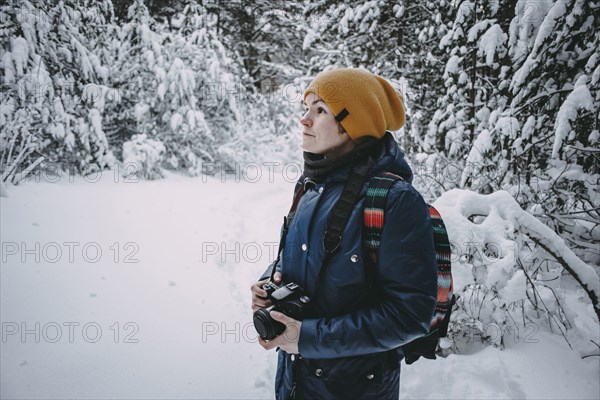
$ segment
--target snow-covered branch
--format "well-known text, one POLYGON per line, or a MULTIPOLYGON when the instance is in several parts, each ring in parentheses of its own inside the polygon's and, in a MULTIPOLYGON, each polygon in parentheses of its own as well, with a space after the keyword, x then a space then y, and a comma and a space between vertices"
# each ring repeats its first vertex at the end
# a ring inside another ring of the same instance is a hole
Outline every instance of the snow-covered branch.
POLYGON ((531 263, 540 258, 538 252, 527 249, 526 242, 531 241, 560 264, 584 290, 593 305, 596 315, 600 321, 600 279, 594 267, 583 262, 554 231, 521 207, 507 191, 498 191, 488 195, 483 195, 467 190, 453 189, 443 194, 434 204, 444 218, 453 248, 453 274, 455 278, 455 287, 460 291, 474 284, 483 285, 497 291, 498 307, 503 307, 526 298, 524 282, 519 280, 519 263, 531 263))

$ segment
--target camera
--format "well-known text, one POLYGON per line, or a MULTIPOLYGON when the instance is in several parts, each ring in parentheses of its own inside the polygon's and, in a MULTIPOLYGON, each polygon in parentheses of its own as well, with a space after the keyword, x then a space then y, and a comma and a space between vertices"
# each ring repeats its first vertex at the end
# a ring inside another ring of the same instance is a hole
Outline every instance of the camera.
POLYGON ((296 320, 301 320, 306 313, 306 307, 310 301, 309 297, 304 295, 302 287, 292 282, 285 285, 278 286, 272 282, 268 282, 261 288, 267 292, 266 299, 272 300, 273 305, 269 307, 259 309, 254 312, 253 319, 255 328, 260 336, 265 340, 270 340, 281 334, 287 327, 283 324, 273 319, 270 315, 271 310, 280 312, 296 320))

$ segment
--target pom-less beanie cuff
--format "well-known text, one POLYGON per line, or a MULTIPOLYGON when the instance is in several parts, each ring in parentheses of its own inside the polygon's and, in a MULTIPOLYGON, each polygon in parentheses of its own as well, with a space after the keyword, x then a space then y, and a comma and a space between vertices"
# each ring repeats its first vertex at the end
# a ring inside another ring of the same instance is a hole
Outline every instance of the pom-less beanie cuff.
POLYGON ((319 73, 304 91, 303 99, 312 91, 324 100, 353 141, 369 135, 378 138, 382 138, 387 130, 396 131, 405 125, 405 111, 402 99, 388 81, 381 77, 364 70, 351 68, 341 68, 319 73))

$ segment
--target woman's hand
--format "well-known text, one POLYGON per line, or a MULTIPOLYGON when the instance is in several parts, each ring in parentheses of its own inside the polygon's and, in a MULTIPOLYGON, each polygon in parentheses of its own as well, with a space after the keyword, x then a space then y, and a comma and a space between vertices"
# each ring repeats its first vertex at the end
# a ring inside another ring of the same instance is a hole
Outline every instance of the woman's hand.
POLYGON ((270 314, 273 319, 282 323, 286 326, 286 330, 281 334, 270 341, 266 341, 260 337, 258 338, 259 343, 264 349, 269 350, 273 348, 278 347, 290 354, 299 354, 298 345, 301 327, 302 322, 287 316, 281 312, 271 311, 270 314))
MULTIPOLYGON (((251 307, 254 313, 257 309, 267 307, 271 305, 271 301, 264 298, 268 294, 262 288, 263 285, 267 283, 270 279, 266 279, 255 283, 251 286, 252 298, 251 307)), ((281 272, 275 272, 273 278, 275 284, 279 285, 281 282, 281 272)))
MULTIPOLYGON (((270 314, 273 319, 282 323, 286 326, 286 330, 280 335, 270 341, 266 341, 259 337, 258 341, 261 346, 267 350, 277 347, 281 348, 288 353, 293 354, 298 354, 298 344, 301 325, 301 321, 296 320, 276 311, 271 311, 270 314)), ((261 287, 270 280, 266 279, 255 283, 251 286, 252 298, 252 302, 251 307, 254 312, 260 308, 268 307, 272 304, 270 300, 265 299, 267 293, 261 287)), ((281 272, 276 272, 273 277, 274 283, 278 285, 281 283, 281 272)))

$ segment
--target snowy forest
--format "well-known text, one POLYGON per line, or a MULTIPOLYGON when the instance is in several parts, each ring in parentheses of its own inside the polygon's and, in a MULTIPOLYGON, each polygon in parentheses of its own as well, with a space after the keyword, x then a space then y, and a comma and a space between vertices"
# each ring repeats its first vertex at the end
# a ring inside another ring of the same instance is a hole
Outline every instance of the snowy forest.
POLYGON ((415 173, 414 186, 443 213, 453 246, 455 290, 460 296, 451 320, 448 338, 441 343, 439 355, 468 353, 474 334, 484 345, 503 350, 514 333, 514 326, 535 322, 537 329, 555 334, 581 357, 593 363, 599 361, 600 268, 600 0, 386 0, 366 1, 126 0, 8 0, 0 8, 1 47, 0 58, 0 192, 6 199, 47 171, 69 171, 82 177, 118 166, 121 175, 149 182, 165 181, 173 172, 190 178, 216 173, 214 165, 228 173, 239 163, 274 161, 302 163, 298 141, 303 89, 319 71, 337 67, 363 68, 388 79, 405 98, 407 125, 394 134, 415 173))

